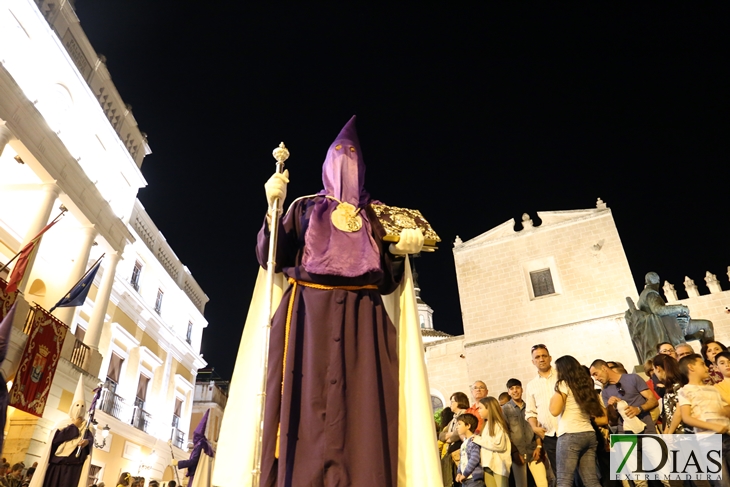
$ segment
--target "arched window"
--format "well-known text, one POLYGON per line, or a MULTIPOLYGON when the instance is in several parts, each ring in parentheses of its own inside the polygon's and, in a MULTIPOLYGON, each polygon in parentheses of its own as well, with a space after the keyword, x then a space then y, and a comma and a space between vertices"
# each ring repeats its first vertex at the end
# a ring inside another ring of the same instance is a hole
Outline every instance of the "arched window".
POLYGON ((46 293, 46 287, 44 282, 40 279, 35 279, 31 284, 28 293, 37 296, 43 297, 46 293))

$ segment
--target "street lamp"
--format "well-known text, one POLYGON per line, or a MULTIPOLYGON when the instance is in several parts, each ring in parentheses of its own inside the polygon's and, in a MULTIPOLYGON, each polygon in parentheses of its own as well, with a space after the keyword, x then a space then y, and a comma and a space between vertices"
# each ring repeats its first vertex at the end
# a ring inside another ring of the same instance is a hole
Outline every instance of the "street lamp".
MULTIPOLYGON (((103 449, 106 445, 106 441, 109 435, 110 428, 108 424, 102 428, 102 437, 103 441, 100 445, 96 440, 96 436, 94 436, 94 446, 99 449, 103 449)), ((93 423, 96 427, 98 424, 96 420, 94 420, 93 423)))
POLYGON ((152 450, 151 453, 144 458, 140 459, 139 462, 138 475, 144 470, 152 470, 157 462, 157 455, 155 450, 152 450))

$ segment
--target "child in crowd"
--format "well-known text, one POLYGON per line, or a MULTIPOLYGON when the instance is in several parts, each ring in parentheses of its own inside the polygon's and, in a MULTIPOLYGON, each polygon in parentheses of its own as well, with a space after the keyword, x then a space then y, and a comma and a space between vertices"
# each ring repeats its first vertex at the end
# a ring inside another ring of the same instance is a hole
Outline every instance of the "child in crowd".
POLYGON ((715 385, 723 399, 730 405, 730 351, 723 351, 715 356, 716 369, 723 375, 723 380, 715 385))
POLYGON ((670 355, 660 354, 653 358, 654 373, 664 386, 665 392, 660 403, 663 428, 662 434, 685 434, 684 426, 681 421, 681 414, 678 409, 678 392, 681 387, 681 375, 677 361, 673 359, 670 355))
POLYGON ((502 406, 509 402, 511 398, 508 392, 504 392, 499 395, 499 405, 502 406))
POLYGON ((492 397, 481 398, 478 404, 478 412, 485 421, 484 430, 480 437, 475 437, 474 442, 481 446, 481 464, 483 468, 484 484, 488 487, 508 487, 510 470, 512 464, 511 451, 511 443, 509 437, 509 428, 498 401, 492 397))
POLYGON ((461 483, 462 487, 484 487, 484 476, 481 464, 481 447, 473 441, 477 437, 474 433, 478 426, 479 421, 475 416, 469 413, 463 413, 458 418, 457 429, 458 435, 464 438, 460 452, 460 459, 456 477, 456 481, 461 483))
POLYGON ((730 486, 730 472, 727 468, 727 460, 730 453, 730 437, 727 433, 730 429, 730 405, 723 400, 719 392, 715 387, 705 384, 710 375, 708 368, 703 357, 697 354, 692 354, 681 359, 679 363, 679 369, 687 383, 678 391, 678 402, 680 407, 682 422, 695 429, 695 433, 715 433, 722 434, 723 480, 716 485, 730 486))

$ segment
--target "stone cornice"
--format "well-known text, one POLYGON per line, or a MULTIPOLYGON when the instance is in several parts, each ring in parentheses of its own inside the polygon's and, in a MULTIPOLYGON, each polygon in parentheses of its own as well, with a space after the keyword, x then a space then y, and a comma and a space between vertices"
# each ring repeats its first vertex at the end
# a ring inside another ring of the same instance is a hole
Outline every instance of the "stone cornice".
POLYGON ((526 237, 542 232, 560 228, 578 223, 587 220, 610 216, 612 211, 608 208, 602 209, 568 210, 560 211, 536 212, 543 222, 540 226, 518 231, 514 230, 515 220, 509 220, 478 236, 455 246, 453 252, 457 254, 502 243, 511 239, 526 237))
POLYGON ((25 96, 10 74, 0 64, 0 119, 5 120, 8 127, 22 144, 18 152, 24 160, 43 181, 55 180, 57 185, 68 198, 67 204, 76 207, 79 211, 74 213, 78 218, 82 215, 87 221, 82 223, 95 225, 99 233, 115 251, 123 252, 127 242, 133 242, 135 238, 121 219, 115 215, 110 205, 102 196, 76 159, 74 159, 58 136, 52 131, 36 108, 25 96))

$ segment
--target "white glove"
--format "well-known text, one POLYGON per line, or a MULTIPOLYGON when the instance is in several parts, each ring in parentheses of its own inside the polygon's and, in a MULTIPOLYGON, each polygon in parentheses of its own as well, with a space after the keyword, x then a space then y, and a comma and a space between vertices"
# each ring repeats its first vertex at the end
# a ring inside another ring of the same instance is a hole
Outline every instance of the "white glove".
POLYGON ((278 198, 280 202, 280 209, 286 197, 289 172, 287 168, 283 173, 274 173, 264 185, 267 201, 270 209, 273 205, 273 202, 278 198))
POLYGON ((177 466, 178 464, 178 460, 176 459, 172 459, 172 463, 171 461, 172 466, 177 466))
POLYGON ((391 244, 389 248, 390 252, 395 255, 399 255, 414 254, 420 252, 424 243, 424 237, 420 229, 402 229, 400 236, 400 240, 395 244, 391 244))

